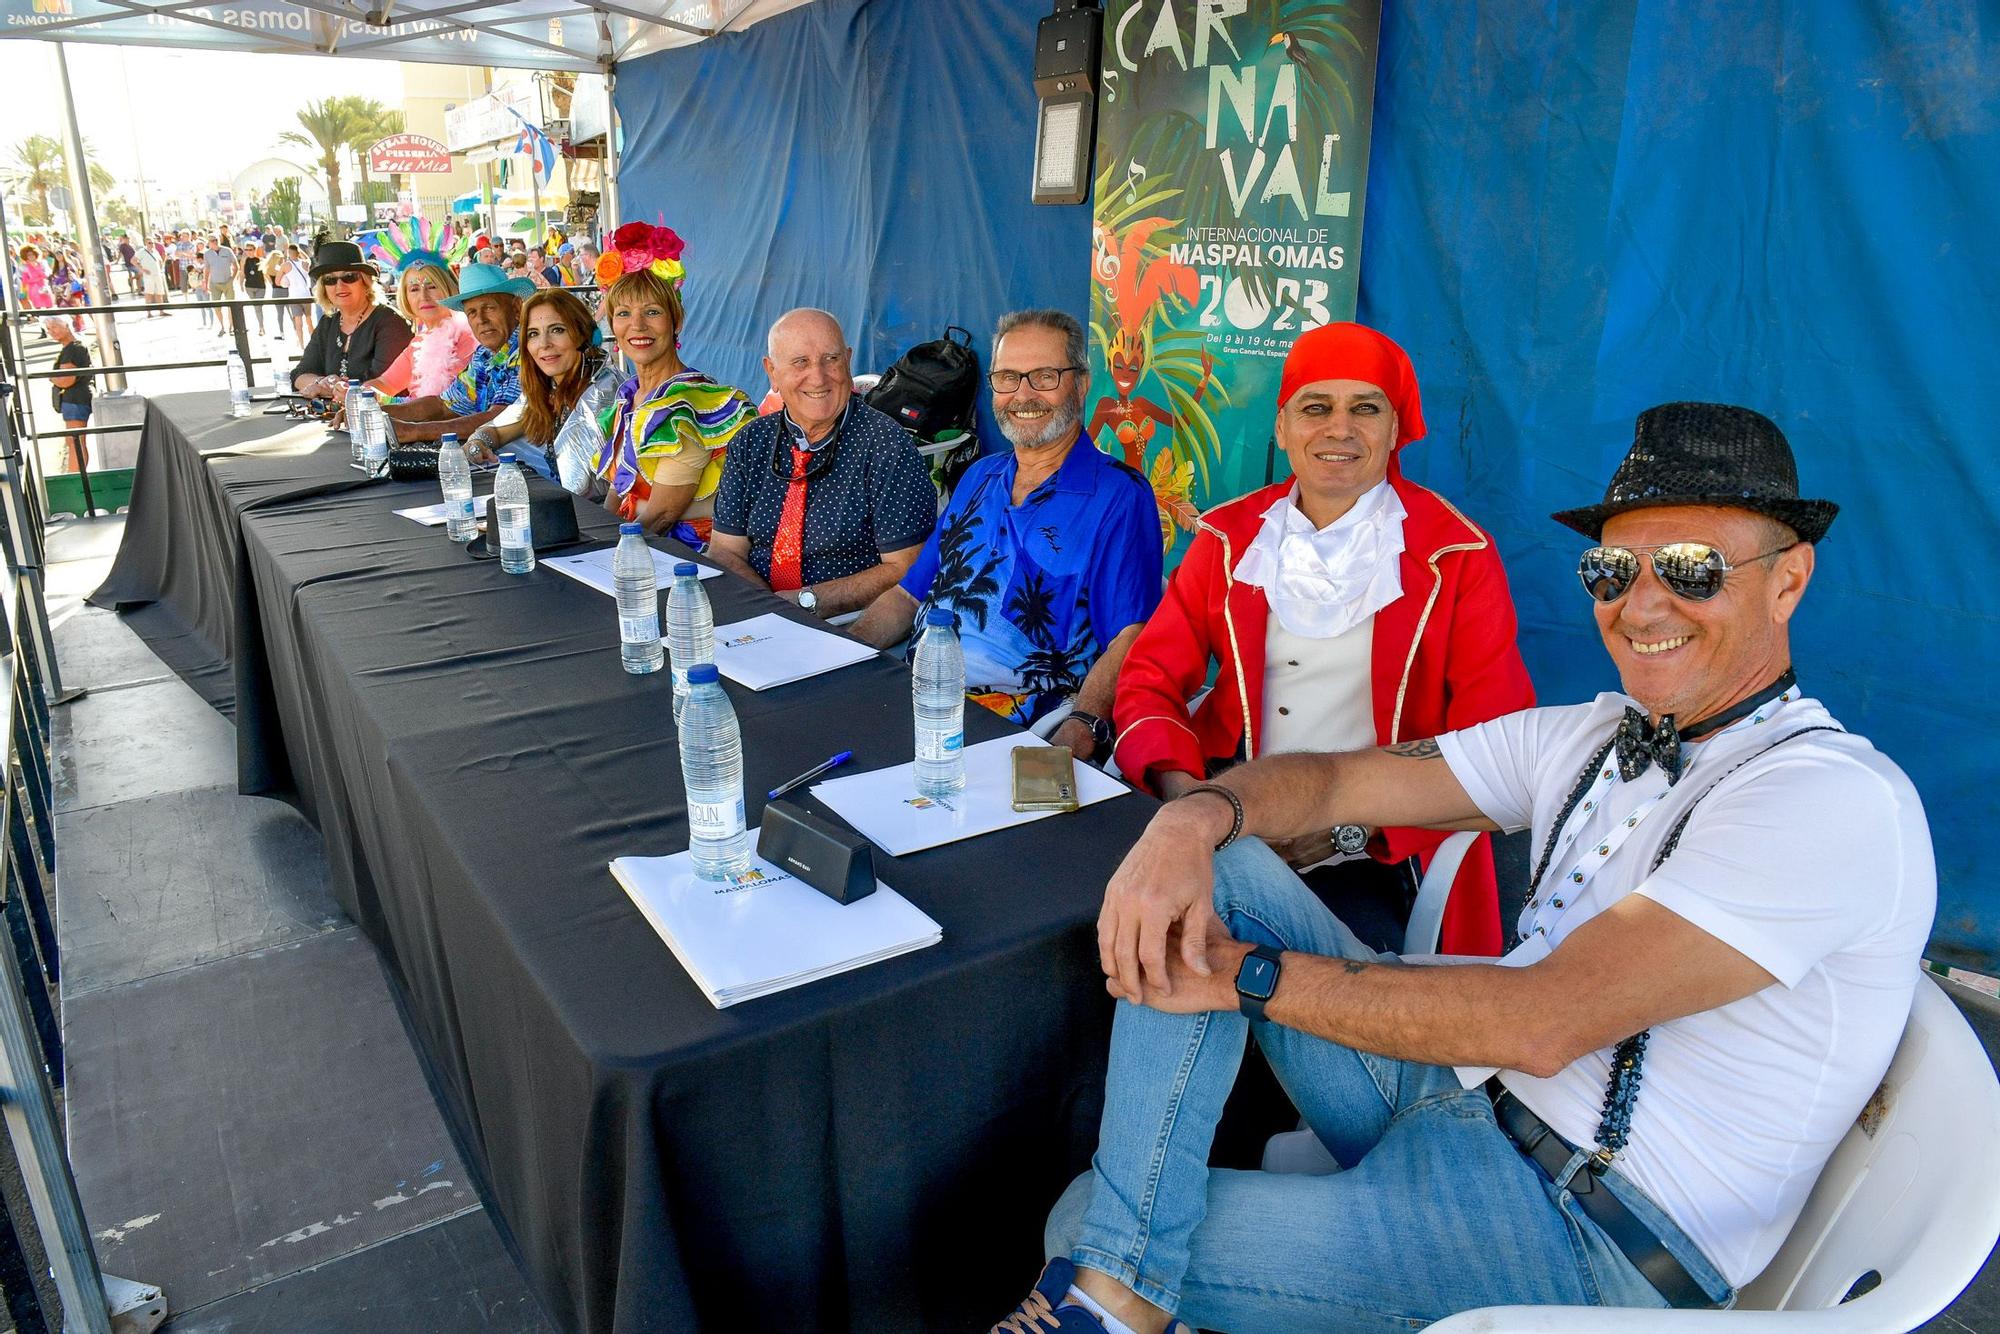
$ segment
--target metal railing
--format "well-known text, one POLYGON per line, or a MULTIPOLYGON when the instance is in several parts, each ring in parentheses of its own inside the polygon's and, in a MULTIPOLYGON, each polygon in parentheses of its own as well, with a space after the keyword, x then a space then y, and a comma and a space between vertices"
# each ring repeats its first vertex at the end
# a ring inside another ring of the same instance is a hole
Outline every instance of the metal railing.
POLYGON ((20 448, 16 385, 0 381, 0 546, 4 546, 8 574, 0 586, 6 634, 0 653, 7 719, 0 731, 0 892, 0 1110, 27 1206, 25 1219, 0 1208, 0 1262, 9 1273, 31 1280, 8 1285, 7 1308, 20 1330, 111 1334, 114 1317, 125 1330, 152 1330, 165 1319, 166 1303, 160 1289, 103 1274, 98 1265, 55 1110, 53 1089, 63 1084, 63 1046, 58 1007, 61 961, 52 908, 57 870, 51 757, 51 710, 82 693, 63 691, 41 582, 46 552, 31 450, 20 448), (38 1246, 55 1300, 51 1311, 29 1269, 30 1241, 38 1246))

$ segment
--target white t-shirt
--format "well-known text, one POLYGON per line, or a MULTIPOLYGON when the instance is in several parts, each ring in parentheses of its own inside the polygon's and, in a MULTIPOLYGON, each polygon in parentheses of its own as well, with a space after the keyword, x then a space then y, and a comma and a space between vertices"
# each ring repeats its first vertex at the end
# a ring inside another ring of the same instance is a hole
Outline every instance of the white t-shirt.
MULTIPOLYGON (((1535 917, 1556 949, 1571 931, 1631 891, 1647 896, 1761 965, 1777 984, 1730 1004, 1652 1028, 1621 1171, 1682 1228, 1733 1286, 1759 1274, 1790 1230, 1825 1160, 1879 1084, 1903 1032, 1935 908, 1935 868, 1927 823, 1917 793, 1901 770, 1860 736, 1819 731, 1786 741, 1712 785, 1735 764, 1801 727, 1833 724, 1823 705, 1804 697, 1686 749, 1692 764, 1670 791, 1657 765, 1630 783, 1616 781, 1585 823, 1570 856, 1550 863, 1543 898, 1563 896, 1552 884, 1633 812, 1647 808, 1640 823, 1558 915, 1549 904, 1535 917), (1673 826, 1701 798, 1673 854, 1654 875, 1648 871, 1673 826)), ((1479 809, 1505 831, 1532 828, 1531 871, 1585 762, 1611 736, 1630 698, 1607 692, 1590 704, 1523 711, 1438 738, 1444 759, 1479 809)), ((1548 1080, 1505 1071, 1503 1082, 1569 1142, 1589 1145, 1601 1120, 1611 1049, 1581 1058, 1548 1080)))

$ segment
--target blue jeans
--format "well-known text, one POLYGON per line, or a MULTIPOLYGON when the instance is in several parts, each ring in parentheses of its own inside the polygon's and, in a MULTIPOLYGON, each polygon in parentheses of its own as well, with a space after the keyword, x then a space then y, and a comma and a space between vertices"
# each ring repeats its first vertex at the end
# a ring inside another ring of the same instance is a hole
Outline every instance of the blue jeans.
MULTIPOLYGON (((1256 1037, 1287 1093, 1344 1170, 1322 1177, 1208 1168, 1212 1138, 1253 1026, 1238 1014, 1170 1015, 1120 1001, 1115 1020, 1100 1141, 1091 1169, 1067 1190, 1048 1222, 1047 1251, 1114 1277, 1148 1300, 1196 1326, 1232 1331, 1407 1330, 1470 1308, 1506 1304, 1665 1306, 1664 1300, 1582 1212, 1567 1189, 1549 1180, 1498 1128, 1486 1093, 1462 1088, 1452 1070, 1370 1055, 1267 1022, 1254 1025, 1256 1037)), ((1327 956, 1375 958, 1266 846, 1246 840, 1216 858, 1216 910, 1234 937, 1327 956)), ((1725 1281, 1658 1208, 1614 1171, 1602 1179, 1664 1242, 1719 1303, 1734 1299, 1725 1281)), ((1587 1158, 1579 1151, 1560 1178, 1566 1184, 1587 1158)))

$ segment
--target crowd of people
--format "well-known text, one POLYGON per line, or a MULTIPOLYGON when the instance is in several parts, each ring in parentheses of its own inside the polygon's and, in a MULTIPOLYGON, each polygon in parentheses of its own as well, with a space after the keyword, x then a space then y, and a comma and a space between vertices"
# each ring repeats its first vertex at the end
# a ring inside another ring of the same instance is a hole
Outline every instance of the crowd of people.
MULTIPOLYGON (((534 465, 580 413, 595 431, 590 494, 620 518, 683 537, 738 577, 885 650, 902 646, 930 607, 957 613, 971 699, 1122 775, 1165 801, 1104 892, 1097 940, 1116 1014, 1098 1151, 1049 1217, 1043 1278, 996 1332, 1404 1327, 1484 1304, 1726 1307, 1778 1249, 1827 1157, 1881 1078, 1902 1030, 1935 905, 1935 872, 1921 803, 1902 772, 1809 696, 1787 636, 1837 506, 1801 496, 1792 446, 1772 420, 1739 405, 1673 402, 1646 410, 1602 501, 1553 516, 1585 540, 1578 580, 1623 691, 1537 708, 1502 558, 1474 516, 1404 473, 1402 456, 1427 436, 1417 369, 1389 336, 1358 324, 1327 324, 1296 339, 1270 412, 1291 476, 1203 514, 1183 560, 1163 578, 1162 527, 1146 480, 1090 439, 1085 330, 1065 311, 1024 309, 998 322, 985 377, 1006 450, 975 462, 942 505, 911 435, 855 394, 850 340, 828 311, 793 309, 770 326, 763 365, 778 402, 770 412, 689 364, 680 238, 643 222, 533 261, 482 243, 458 266, 434 248, 410 248, 386 280, 353 242, 320 243, 301 272, 320 315, 291 378, 298 393, 339 400, 354 383, 379 392, 403 440, 457 434, 482 463, 509 448, 534 465), (1253 1039, 1325 1154, 1321 1172, 1236 1171, 1209 1165, 1215 1129, 1253 1039), (1423 872, 1449 830, 1480 832, 1448 898, 1439 959, 1403 960, 1402 923, 1423 872), (1519 918, 1503 924, 1487 833, 1530 830, 1533 871, 1519 918), (585 391, 610 375, 617 391, 596 407, 585 391), (594 283, 596 307, 561 286, 594 283)), ((266 238, 181 270, 227 285, 266 238)))

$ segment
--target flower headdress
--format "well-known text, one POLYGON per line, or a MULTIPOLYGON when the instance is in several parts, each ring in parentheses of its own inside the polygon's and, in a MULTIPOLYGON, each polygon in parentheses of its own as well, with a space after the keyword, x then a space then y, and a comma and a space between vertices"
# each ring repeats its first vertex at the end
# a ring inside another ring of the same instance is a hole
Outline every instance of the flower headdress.
POLYGON ((609 288, 625 274, 648 270, 678 289, 686 273, 681 260, 685 243, 673 230, 662 225, 633 222, 621 226, 612 233, 607 246, 596 262, 594 276, 600 288, 609 288))
POLYGON ((470 250, 472 237, 468 234, 457 236, 442 253, 436 246, 436 231, 427 220, 419 216, 399 220, 386 229, 369 234, 364 248, 393 266, 398 276, 419 264, 429 265, 448 272, 464 260, 470 250))

